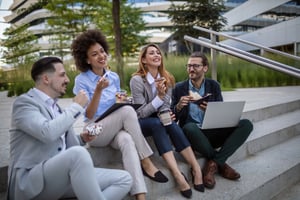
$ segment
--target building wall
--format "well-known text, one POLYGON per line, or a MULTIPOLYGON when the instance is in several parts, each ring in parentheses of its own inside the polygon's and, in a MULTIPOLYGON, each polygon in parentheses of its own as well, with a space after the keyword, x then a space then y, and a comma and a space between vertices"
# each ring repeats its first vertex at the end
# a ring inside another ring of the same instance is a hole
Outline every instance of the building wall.
MULTIPOLYGON (((254 42, 258 42, 270 47, 289 44, 293 41, 297 43, 299 42, 299 37, 297 34, 299 31, 299 19, 292 20, 284 22, 280 25, 275 22, 263 24, 263 21, 258 16, 267 12, 273 9, 277 9, 280 12, 279 6, 290 1, 286 0, 247 0, 227 0, 226 3, 229 11, 223 15, 228 18, 228 30, 234 30, 234 27, 244 27, 241 32, 239 32, 241 38, 248 39, 254 42), (255 22, 261 24, 255 26, 255 22), (251 34, 246 32, 252 30, 251 34), (267 27, 263 28, 265 24, 267 27)), ((32 4, 38 2, 38 0, 14 0, 12 5, 10 7, 12 14, 5 17, 5 21, 9 22, 14 26, 19 26, 23 24, 28 24, 32 25, 29 29, 35 33, 39 38, 39 43, 43 49, 47 49, 50 46, 46 43, 50 36, 43 35, 47 26, 44 20, 52 14, 43 9, 39 9, 25 15, 17 10, 21 8, 27 8, 32 4), (38 21, 40 23, 34 23, 38 21)), ((144 34, 149 34, 151 38, 150 42, 159 43, 167 43, 162 45, 167 52, 173 52, 174 48, 174 42, 171 37, 172 33, 168 29, 168 27, 172 27, 172 23, 168 20, 167 16, 158 15, 151 18, 147 18, 147 29, 144 34)), ((128 0, 128 2, 134 6, 139 7, 146 13, 152 12, 157 13, 167 10, 171 2, 163 0, 128 0)), ((225 44, 238 45, 229 40, 225 44)), ((251 50, 251 49, 238 46, 247 50, 251 50)), ((176 51, 178 51, 182 48, 177 48, 176 51)), ((185 2, 175 2, 181 4, 185 2)), ((282 12, 286 12, 283 9, 282 12)))

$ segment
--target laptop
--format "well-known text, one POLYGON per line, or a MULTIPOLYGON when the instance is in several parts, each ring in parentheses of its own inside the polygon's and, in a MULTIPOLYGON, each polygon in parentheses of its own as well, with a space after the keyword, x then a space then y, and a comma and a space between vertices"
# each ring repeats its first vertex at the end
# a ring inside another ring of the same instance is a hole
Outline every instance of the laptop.
POLYGON ((226 102, 208 102, 203 121, 202 126, 199 128, 204 129, 211 129, 220 128, 233 127, 237 126, 241 117, 245 103, 245 101, 228 101, 226 102))

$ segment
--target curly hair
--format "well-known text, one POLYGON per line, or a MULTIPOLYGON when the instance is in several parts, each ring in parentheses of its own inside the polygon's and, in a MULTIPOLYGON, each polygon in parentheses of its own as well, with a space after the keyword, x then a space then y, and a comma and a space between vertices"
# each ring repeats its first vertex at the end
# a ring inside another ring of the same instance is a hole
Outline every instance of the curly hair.
POLYGON ((107 42, 105 37, 100 30, 92 29, 94 30, 88 30, 78 35, 73 41, 71 47, 72 54, 74 58, 76 67, 79 71, 84 72, 85 72, 90 69, 91 69, 91 65, 87 63, 87 52, 89 48, 93 45, 97 43, 101 45, 106 53, 108 54, 109 46, 107 42))

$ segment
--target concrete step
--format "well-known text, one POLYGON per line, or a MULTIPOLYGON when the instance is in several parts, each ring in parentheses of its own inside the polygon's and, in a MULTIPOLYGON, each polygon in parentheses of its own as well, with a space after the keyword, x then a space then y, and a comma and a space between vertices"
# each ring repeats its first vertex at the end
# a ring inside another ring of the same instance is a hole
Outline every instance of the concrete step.
MULTIPOLYGON (((272 146, 289 139, 294 136, 300 134, 300 109, 295 111, 287 113, 260 121, 254 123, 254 129, 248 139, 229 160, 229 162, 233 162, 244 159, 247 157, 272 146)), ((92 156, 96 166, 103 166, 111 164, 111 162, 120 161, 121 163, 121 155, 120 151, 114 149, 108 146, 99 148, 89 147, 88 149, 92 156)), ((158 153, 154 144, 151 138, 146 138, 152 148, 154 152, 155 159, 159 159, 158 153)))
POLYGON ((244 109, 245 112, 264 108, 268 107, 282 103, 294 101, 300 99, 300 86, 294 86, 292 87, 276 87, 254 88, 238 88, 233 91, 226 91, 221 93, 223 93, 224 101, 239 101, 243 100, 247 102, 246 103, 244 109))
MULTIPOLYGON (((242 179, 237 182, 227 181, 217 175, 217 187, 213 190, 207 190, 204 194, 194 191, 192 199, 255 199, 249 198, 239 197, 237 193, 245 194, 252 193, 256 199, 269 199, 264 197, 265 189, 269 189, 269 182, 274 182, 268 179, 268 172, 277 173, 278 177, 271 175, 277 180, 273 184, 278 185, 278 179, 284 179, 285 184, 280 183, 280 188, 284 189, 295 183, 294 179, 299 179, 299 162, 292 167, 288 164, 286 165, 286 159, 296 160, 300 158, 290 154, 285 157, 277 155, 282 153, 286 154, 294 152, 294 147, 299 153, 299 127, 300 119, 299 115, 300 105, 299 87, 280 87, 276 88, 256 88, 238 89, 235 91, 222 93, 225 101, 246 100, 244 112, 242 117, 250 119, 254 124, 254 130, 249 138, 243 146, 227 161, 242 174, 242 179), (291 167, 285 173, 277 172, 283 164, 291 167), (295 137, 298 143, 287 145, 292 149, 286 150, 286 143, 292 141, 295 137), (270 150, 281 145, 285 146, 281 148, 282 152, 270 150), (278 162, 274 162, 269 159, 279 158, 278 162), (289 178, 284 174, 292 174, 289 178), (261 186, 262 182, 266 182, 265 186, 261 186), (249 192, 247 189, 238 187, 249 187, 249 192), (261 198, 256 193, 262 193, 261 198), (254 188, 256 184, 260 189, 254 188), (264 166, 269 162, 270 166, 264 166), (293 174, 296 169, 297 175, 293 174), (254 180, 255 176, 260 179, 254 180), (210 192, 215 195, 209 196, 210 192), (262 158, 265 154, 265 160, 262 158), (262 165, 263 161, 267 162, 262 165), (271 153, 265 153, 271 151, 271 153)), ((6 189, 7 171, 9 144, 9 138, 8 129, 10 125, 11 107, 14 98, 2 98, 1 95, 0 102, 1 109, 0 120, 0 193, 6 189)), ((170 181, 166 184, 160 184, 152 181, 145 177, 148 190, 148 199, 181 199, 179 192, 173 179, 163 160, 158 155, 156 150, 153 157, 154 163, 169 177, 170 181)), ((121 162, 121 154, 117 150, 107 147, 99 151, 92 148, 88 148, 95 161, 95 165, 100 167, 123 168, 121 162), (107 154, 106 163, 103 163, 100 158, 107 154)), ((180 169, 187 175, 189 180, 191 180, 188 167, 179 154, 176 154, 180 169)), ((83 124, 83 116, 74 125, 75 129, 78 133, 82 130, 83 124)), ((71 103, 71 99, 62 99, 58 102, 64 107, 71 103)), ((204 158, 197 156, 199 163, 203 168, 204 158)), ((156 149, 150 139, 149 140, 151 145, 154 150, 156 149)), ((3 193, 1 193, 0 200, 4 199, 3 193)), ((276 189, 276 195, 282 190, 276 189)), ((132 199, 128 196, 127 199, 132 199)))
POLYGON ((290 187, 289 187, 281 192, 273 198, 270 200, 299 200, 300 198, 300 180, 299 182, 295 184, 290 187))
MULTIPOLYGON (((270 149, 263 151, 246 161, 230 164, 241 173, 242 177, 239 181, 231 181, 223 179, 217 175, 216 178, 217 183, 215 189, 211 190, 206 189, 205 193, 199 193, 193 189, 193 199, 212 199, 216 200, 220 199, 224 200, 228 199, 233 200, 237 199, 250 200, 283 200, 299 200, 300 192, 300 173, 299 145, 300 139, 298 135, 297 140, 291 140, 270 149), (267 192, 263 192, 264 197, 259 196, 257 199, 255 194, 262 192, 259 190, 265 190, 269 190, 270 196, 268 196, 267 192), (267 177, 267 180, 263 181, 259 181, 259 177, 267 177), (255 191, 246 194, 250 189, 254 189, 255 191), (273 170, 275 175, 269 175, 273 170), (255 198, 250 198, 254 192, 255 198), (297 157, 298 163, 296 165, 296 160, 293 159, 297 157), (275 190, 276 195, 272 198, 275 190), (281 184, 283 188, 288 188, 281 190, 281 189, 281 184), (292 165, 289 168, 288 165, 292 165)), ((149 191, 147 195, 147 200, 184 200, 185 198, 181 197, 178 190, 174 187, 165 191, 163 195, 158 194, 153 185, 157 184, 159 188, 167 184, 155 183, 146 179, 147 185, 149 191)), ((5 193, 0 193, 0 200, 5 200, 5 193)), ((125 200, 130 200, 134 198, 128 196, 125 200)))
MULTIPOLYGON (((254 123, 254 129, 250 136, 243 146, 241 146, 238 150, 228 161, 228 163, 233 163, 244 162, 261 154, 261 152, 270 148, 277 146, 286 141, 290 141, 294 138, 300 137, 300 109, 292 112, 287 113, 260 121, 254 123)), ((172 198, 176 196, 180 199, 180 195, 178 191, 174 192, 177 183, 172 178, 172 176, 166 166, 164 161, 158 155, 156 150, 152 159, 155 164, 169 177, 170 181, 166 184, 161 184, 153 182, 147 178, 145 178, 151 199, 159 198, 158 194, 162 195, 170 192, 175 194, 172 198)), ((104 148, 88 148, 95 162, 96 166, 122 168, 121 161, 121 155, 119 151, 111 149, 109 146, 104 148)), ((191 177, 189 167, 180 155, 181 154, 175 154, 181 171, 191 180, 191 177)), ((197 158, 202 168, 204 165, 204 159, 198 155, 197 158)), ((151 139, 147 139, 150 145, 154 150, 156 149, 151 139)))
POLYGON ((271 117, 277 116, 283 114, 300 109, 300 99, 290 99, 280 103, 268 105, 261 107, 254 108, 250 109, 244 109, 244 111, 242 115, 242 118, 246 118, 253 122, 255 122, 267 119, 271 117))
POLYGON ((233 162, 244 159, 249 156, 251 156, 258 152, 289 139, 295 136, 300 134, 300 109, 295 111, 294 111, 263 120, 259 121, 253 123, 254 127, 252 132, 247 140, 244 145, 243 145, 236 151, 234 155, 229 158, 229 162, 233 162))
MULTIPOLYGON (((201 193, 193 190, 193 199, 235 200, 269 200, 280 194, 284 196, 284 190, 300 182, 300 136, 295 136, 289 140, 260 152, 241 161, 232 163, 231 164, 235 169, 241 173, 241 179, 238 181, 233 181, 227 180, 217 175, 216 178, 216 187, 212 190, 206 189, 205 193, 201 193)), ((149 199, 162 200, 179 200, 183 199, 176 188, 171 189, 162 193, 158 193, 156 189, 148 193, 149 199)), ((299 191, 299 186, 295 188, 296 192, 299 191)), ((277 197, 273 200, 285 199, 277 197)), ((158 184, 152 183, 153 186, 158 184)), ((298 195, 296 199, 300 199, 298 195)))

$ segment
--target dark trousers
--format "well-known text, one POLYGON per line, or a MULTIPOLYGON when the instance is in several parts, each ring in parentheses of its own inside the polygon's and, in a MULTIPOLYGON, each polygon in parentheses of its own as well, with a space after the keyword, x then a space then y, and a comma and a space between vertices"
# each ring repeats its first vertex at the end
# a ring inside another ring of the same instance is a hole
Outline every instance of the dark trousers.
POLYGON ((230 128, 226 128, 212 129, 203 130, 198 127, 196 123, 188 123, 183 126, 183 130, 190 142, 193 150, 201 154, 206 158, 210 160, 214 160, 218 165, 223 165, 230 156, 244 143, 250 134, 253 129, 253 125, 250 121, 246 119, 241 119, 237 127, 230 128), (220 148, 219 151, 215 149, 220 148))
POLYGON ((155 117, 147 117, 149 118, 145 118, 139 119, 139 120, 143 135, 146 137, 152 136, 155 144, 157 148, 160 155, 173 150, 173 146, 174 146, 176 151, 180 152, 189 146, 190 146, 190 144, 188 140, 179 125, 173 121, 171 125, 165 126, 162 125, 159 118, 155 117))

